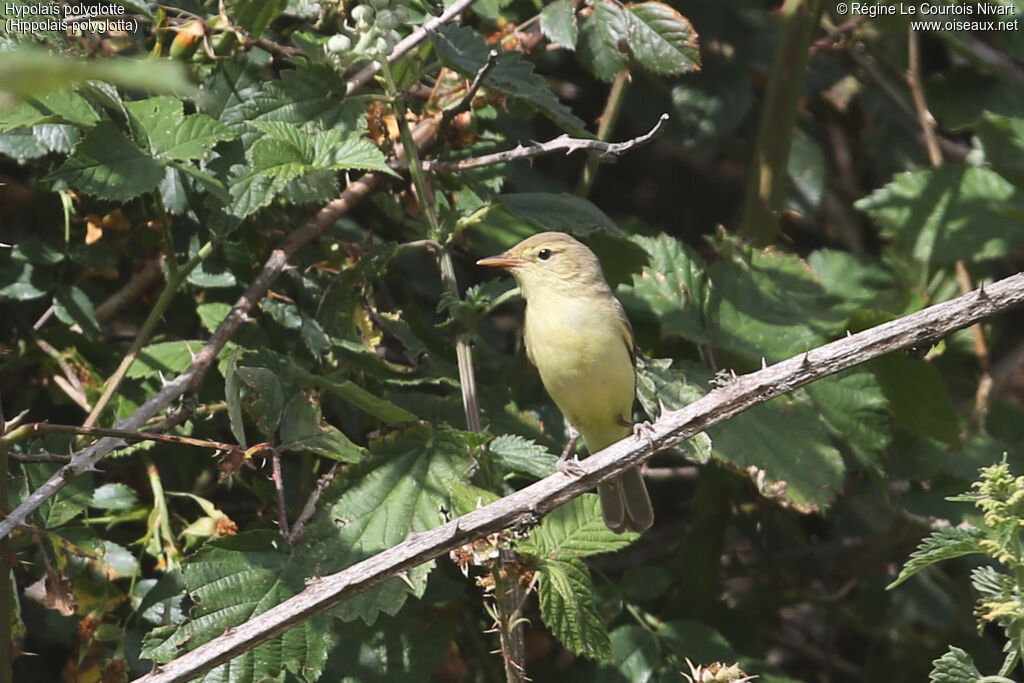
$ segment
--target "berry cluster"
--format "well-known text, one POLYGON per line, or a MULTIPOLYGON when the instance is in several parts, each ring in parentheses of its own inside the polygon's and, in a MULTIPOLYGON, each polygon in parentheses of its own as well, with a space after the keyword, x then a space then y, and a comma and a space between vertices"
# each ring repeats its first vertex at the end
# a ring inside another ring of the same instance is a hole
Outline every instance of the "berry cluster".
POLYGON ((327 50, 332 54, 357 57, 379 58, 389 54, 402 37, 397 28, 409 20, 409 12, 403 5, 405 0, 367 0, 367 2, 354 6, 349 13, 349 21, 345 23, 343 30, 331 37, 327 44, 327 50))

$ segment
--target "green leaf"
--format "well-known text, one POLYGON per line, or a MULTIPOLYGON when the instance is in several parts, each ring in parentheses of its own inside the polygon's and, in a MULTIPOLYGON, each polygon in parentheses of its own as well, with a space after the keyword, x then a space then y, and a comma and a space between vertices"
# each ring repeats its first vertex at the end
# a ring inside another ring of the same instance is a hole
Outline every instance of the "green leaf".
POLYGON ((86 133, 71 155, 60 168, 51 173, 47 179, 64 181, 82 191, 100 198, 116 201, 127 201, 154 189, 164 176, 164 167, 126 138, 111 121, 102 121, 86 133))
POLYGON ((78 325, 86 336, 92 338, 98 337, 101 332, 91 300, 82 290, 74 286, 66 287, 60 287, 55 293, 53 302, 55 315, 64 323, 70 325, 78 325))
POLYGON ((141 125, 149 139, 151 152, 156 156, 168 159, 182 160, 207 158, 212 146, 220 141, 233 139, 238 135, 234 130, 205 114, 184 115, 182 100, 175 98, 161 96, 128 103, 125 106, 141 125))
POLYGON ((628 50, 629 40, 629 17, 621 4, 613 0, 596 0, 593 11, 585 16, 581 28, 581 39, 578 46, 577 54, 581 64, 600 80, 610 82, 628 63, 627 55, 622 50, 628 50))
POLYGON ((950 645, 948 651, 938 659, 932 662, 933 668, 929 675, 929 680, 933 683, 975 683, 982 678, 982 674, 977 668, 969 654, 960 648, 950 645))
POLYGON ((934 532, 920 543, 903 567, 897 578, 887 586, 887 590, 893 589, 924 568, 941 561, 971 554, 986 552, 981 543, 986 537, 984 530, 973 527, 949 527, 934 532))
POLYGON ((418 419, 416 415, 384 399, 374 395, 350 381, 345 380, 339 381, 324 377, 315 379, 319 387, 336 395, 361 410, 387 423, 391 424, 414 421, 418 419))
POLYGON ((865 212, 881 227, 883 236, 892 242, 892 248, 909 252, 917 259, 933 266, 950 266, 960 258, 968 261, 1001 258, 1024 245, 1024 222, 1018 217, 1024 210, 1024 192, 990 169, 949 165, 938 168, 898 175, 888 185, 857 201, 855 207, 865 212), (1007 214, 1007 209, 1018 212, 1017 218, 1007 214))
POLYGON ((873 374, 864 370, 852 370, 817 381, 807 386, 806 390, 828 425, 849 444, 863 460, 876 459, 892 438, 892 432, 889 420, 889 405, 879 383, 873 374))
POLYGON ((985 158, 995 171, 1012 182, 1019 188, 1024 188, 1024 118, 1000 116, 987 111, 975 131, 985 152, 985 158))
POLYGON ((0 52, 0 91, 24 98, 39 97, 69 84, 86 81, 101 81, 122 86, 156 92, 163 92, 182 96, 191 93, 194 89, 187 79, 183 65, 175 62, 118 58, 85 60, 49 54, 34 47, 23 46, 17 49, 0 52))
MULTIPOLYGON (((84 512, 90 504, 92 499, 90 477, 77 477, 69 482, 53 496, 40 506, 37 516, 41 523, 41 528, 49 530, 60 527, 84 512)), ((59 470, 59 466, 48 464, 24 463, 22 467, 30 489, 34 491, 59 470)))
POLYGON ((575 3, 570 0, 556 0, 543 8, 540 14, 541 31, 551 41, 571 50, 575 48, 579 33, 575 13, 575 3))
MULTIPOLYGON (((188 620, 182 624, 159 627, 146 636, 141 655, 162 663, 222 635, 225 631, 260 615, 304 589, 308 566, 302 554, 289 552, 290 548, 276 532, 254 531, 208 542, 182 566, 186 584, 195 605, 188 620)), ((211 671, 199 680, 206 681, 245 680, 281 680, 284 671, 307 680, 315 680, 322 670, 328 651, 334 640, 330 616, 320 615, 292 627, 280 636, 243 653, 211 671)))
POLYGON ((163 342, 147 345, 141 349, 135 361, 125 375, 130 378, 137 378, 154 377, 161 373, 167 378, 171 378, 187 369, 195 356, 203 346, 203 342, 199 340, 180 340, 182 341, 163 342))
POLYGON ((284 12, 288 5, 287 0, 225 0, 225 8, 229 16, 233 21, 247 30, 255 37, 259 37, 274 20, 284 12))
POLYGON ((0 266, 0 295, 17 301, 25 301, 43 297, 53 284, 50 277, 50 270, 43 268, 35 268, 31 263, 17 263, 9 266, 0 266))
POLYGON ((583 557, 608 552, 613 552, 627 546, 640 537, 634 532, 617 534, 608 529, 604 523, 598 498, 595 494, 585 494, 553 510, 520 546, 523 552, 549 559, 563 559, 583 557))
POLYGON ((528 221, 545 230, 573 233, 578 236, 585 236, 596 230, 602 230, 615 235, 622 234, 613 221, 593 203, 577 196, 564 193, 517 193, 497 196, 496 201, 518 218, 528 221))
MULTIPOLYGON (((574 132, 582 132, 585 128, 584 122, 573 114, 569 108, 561 102, 548 86, 546 79, 535 73, 533 65, 522 59, 517 52, 500 50, 496 65, 489 73, 484 83, 484 87, 527 102, 564 129, 574 132)), ((429 35, 442 64, 468 77, 472 77, 486 64, 491 47, 485 43, 484 38, 472 29, 456 25, 445 25, 429 35)))
POLYGON ((639 236, 632 239, 644 248, 650 258, 649 265, 643 268, 642 273, 633 277, 632 292, 656 314, 663 336, 681 336, 696 344, 709 342, 709 334, 704 321, 704 309, 708 296, 707 292, 708 286, 704 270, 704 264, 700 256, 680 241, 668 235, 662 234, 654 238, 639 236))
POLYGON ((30 238, 17 243, 11 251, 11 260, 32 263, 38 265, 54 265, 63 261, 65 256, 62 252, 52 247, 39 239, 30 238))
POLYGON ((652 680, 655 672, 661 663, 662 655, 657 637, 652 631, 637 624, 630 624, 616 629, 610 635, 611 650, 614 663, 614 667, 624 680, 637 683, 642 683, 652 680))
POLYGON ((196 308, 196 312, 204 329, 211 333, 215 331, 232 310, 232 305, 224 302, 209 302, 200 304, 196 308))
POLYGON ((517 435, 503 434, 493 439, 488 446, 488 454, 495 459, 506 470, 538 479, 551 475, 556 471, 555 466, 557 457, 549 453, 546 448, 533 441, 517 435))
POLYGON ((925 361, 912 359, 903 353, 891 353, 872 361, 870 365, 889 403, 893 423, 914 433, 930 437, 943 442, 955 449, 961 449, 960 421, 941 374, 934 365, 925 361))
POLYGON ((717 630, 703 623, 685 619, 680 619, 659 624, 655 632, 664 648, 675 654, 679 659, 688 658, 695 663, 725 662, 736 661, 737 654, 726 638, 717 630))
POLYGON ((764 493, 773 496, 781 495, 799 508, 806 511, 827 505, 841 488, 845 470, 841 456, 831 444, 831 438, 817 413, 806 401, 781 397, 754 407, 736 416, 724 424, 711 430, 714 457, 733 463, 743 470, 752 467, 764 472, 765 482, 758 481, 764 493))
POLYGON ((354 444, 335 427, 322 422, 320 407, 317 396, 312 392, 297 392, 285 407, 280 429, 281 449, 296 452, 310 452, 339 461, 354 463, 362 460, 366 450, 354 444))
MULTIPOLYGON (((441 511, 455 509, 452 491, 466 487, 472 461, 470 445, 463 434, 451 430, 418 426, 386 436, 371 444, 371 457, 347 470, 321 497, 320 506, 299 546, 307 569, 313 576, 333 573, 401 542, 412 532, 432 529, 445 521, 441 511)), ((394 615, 410 594, 422 595, 432 562, 408 572, 411 586, 397 576, 336 607, 333 613, 346 621, 359 617, 370 625, 381 612, 394 615)))
POLYGON ((242 407, 264 436, 269 436, 275 431, 280 423, 284 404, 282 385, 276 374, 272 370, 262 367, 237 366, 235 374, 245 386, 241 390, 242 407))
POLYGON ((0 131, 9 131, 25 127, 46 123, 65 123, 87 128, 98 122, 101 118, 89 101, 72 87, 66 87, 37 98, 20 102, 10 107, 0 108, 0 131))
POLYGON ((93 493, 90 507, 107 510, 127 510, 133 508, 139 501, 135 490, 123 484, 117 483, 110 483, 99 486, 93 493))
POLYGON ((688 20, 670 6, 660 2, 652 1, 626 5, 627 29, 629 37, 629 46, 636 60, 647 69, 661 75, 678 75, 700 68, 700 59, 696 33, 688 20))
POLYGON ((416 683, 436 679, 434 675, 455 636, 453 620, 442 618, 427 609, 417 609, 410 605, 395 617, 382 616, 370 627, 359 621, 335 624, 338 645, 329 658, 323 681, 336 681, 350 683, 416 683))
POLYGON ((611 644, 608 633, 596 610, 593 599, 592 581, 586 565, 580 560, 572 558, 546 560, 540 564, 538 593, 542 618, 553 634, 565 647, 576 654, 594 659, 612 660, 611 644))
POLYGON ((243 449, 247 448, 247 444, 244 426, 242 408, 242 392, 243 388, 241 380, 237 372, 237 366, 236 362, 240 349, 236 348, 232 352, 228 360, 225 375, 225 395, 230 428, 238 443, 243 449))

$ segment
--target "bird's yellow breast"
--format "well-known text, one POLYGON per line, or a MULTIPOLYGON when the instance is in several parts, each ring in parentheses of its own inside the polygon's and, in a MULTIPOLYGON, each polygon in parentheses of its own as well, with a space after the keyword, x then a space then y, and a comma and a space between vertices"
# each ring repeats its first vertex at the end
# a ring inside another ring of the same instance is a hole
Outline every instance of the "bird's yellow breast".
POLYGON ((544 386, 561 411, 584 438, 592 453, 629 434, 635 388, 635 377, 629 346, 630 334, 613 299, 609 297, 571 297, 554 295, 529 298, 526 311, 525 341, 528 354, 540 373, 544 386))

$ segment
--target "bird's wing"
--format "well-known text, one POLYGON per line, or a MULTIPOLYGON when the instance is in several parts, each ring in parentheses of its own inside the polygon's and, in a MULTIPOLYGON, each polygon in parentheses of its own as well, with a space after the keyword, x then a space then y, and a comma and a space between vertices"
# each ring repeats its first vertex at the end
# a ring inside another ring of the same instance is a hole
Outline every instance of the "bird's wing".
POLYGON ((616 297, 612 298, 614 308, 618 316, 622 331, 624 341, 627 347, 632 362, 634 366, 636 365, 637 353, 634 340, 633 331, 629 320, 621 303, 616 297))

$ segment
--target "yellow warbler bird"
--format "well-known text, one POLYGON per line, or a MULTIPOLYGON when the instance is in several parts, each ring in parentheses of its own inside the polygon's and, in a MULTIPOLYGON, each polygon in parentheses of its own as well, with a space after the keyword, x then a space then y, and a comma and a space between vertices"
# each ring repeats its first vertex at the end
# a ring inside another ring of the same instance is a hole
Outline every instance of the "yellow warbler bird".
MULTIPOLYGON (((588 247, 566 233, 544 232, 527 238, 500 255, 479 260, 478 265, 503 267, 515 277, 526 303, 524 338, 528 357, 537 368, 545 388, 563 414, 583 438, 592 454, 632 433, 631 411, 635 394, 634 345, 631 327, 622 307, 605 280, 598 259, 588 247)), ((653 509, 639 469, 633 469, 597 488, 606 525, 615 532, 647 530, 653 522, 653 509)))

